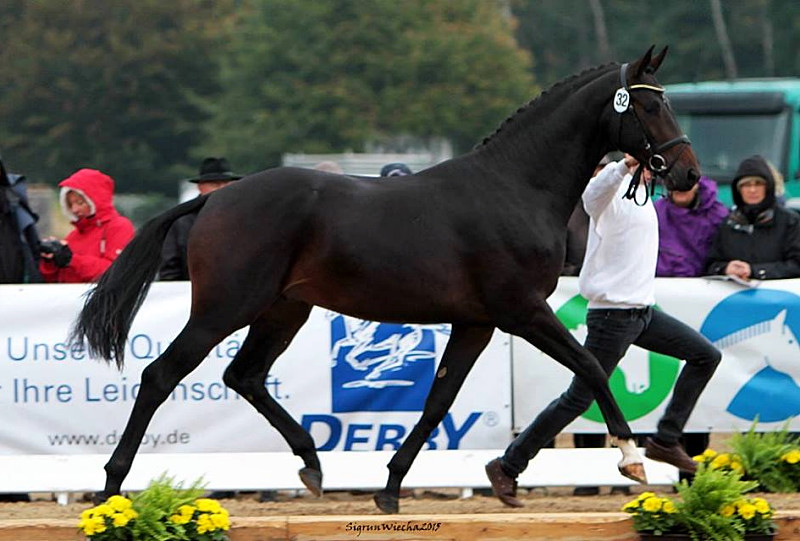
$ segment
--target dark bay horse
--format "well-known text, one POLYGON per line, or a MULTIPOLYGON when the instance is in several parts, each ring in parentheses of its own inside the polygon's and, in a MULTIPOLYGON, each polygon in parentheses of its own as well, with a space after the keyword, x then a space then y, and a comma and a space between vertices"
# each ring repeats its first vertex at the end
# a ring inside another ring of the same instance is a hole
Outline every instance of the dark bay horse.
POLYGON ((662 176, 669 189, 688 190, 699 178, 699 165, 654 76, 667 50, 653 57, 652 48, 634 63, 602 65, 562 81, 519 110, 471 152, 413 175, 380 182, 298 168, 277 168, 254 174, 214 194, 181 204, 147 223, 90 293, 72 331, 73 342, 87 342, 91 353, 122 365, 125 345, 131 323, 158 269, 162 242, 171 224, 180 216, 200 210, 188 243, 192 301, 189 321, 165 352, 143 371, 140 389, 122 438, 105 467, 107 478, 103 496, 118 494, 151 418, 177 384, 203 360, 212 347, 234 331, 249 325, 247 338, 224 374, 224 382, 248 400, 280 433, 304 463, 299 476, 314 494, 321 494, 322 474, 313 438, 268 394, 263 382, 277 357, 285 350, 315 305, 367 320, 393 322, 452 323, 452 332, 420 419, 391 460, 387 485, 374 499, 384 512, 397 512, 400 484, 429 434, 440 423, 495 328, 523 338, 586 380, 593 390, 609 430, 624 452, 620 472, 644 482, 642 461, 631 441, 631 432, 610 391, 601 364, 578 343, 555 316, 545 300, 555 289, 564 257, 566 223, 599 159, 611 149, 625 150, 662 176))

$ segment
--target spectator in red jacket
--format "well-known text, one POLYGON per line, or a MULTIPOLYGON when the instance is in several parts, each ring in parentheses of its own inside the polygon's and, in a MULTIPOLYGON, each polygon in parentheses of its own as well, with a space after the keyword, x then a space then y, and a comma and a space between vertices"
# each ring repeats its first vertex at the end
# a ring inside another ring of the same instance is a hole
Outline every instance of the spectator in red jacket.
POLYGON ((120 215, 113 205, 114 181, 107 175, 94 169, 81 169, 61 182, 60 203, 63 211, 75 228, 62 241, 52 238, 44 240, 41 249, 40 270, 45 281, 61 283, 79 283, 96 281, 117 257, 125 246, 134 236, 134 228, 130 220, 120 215))

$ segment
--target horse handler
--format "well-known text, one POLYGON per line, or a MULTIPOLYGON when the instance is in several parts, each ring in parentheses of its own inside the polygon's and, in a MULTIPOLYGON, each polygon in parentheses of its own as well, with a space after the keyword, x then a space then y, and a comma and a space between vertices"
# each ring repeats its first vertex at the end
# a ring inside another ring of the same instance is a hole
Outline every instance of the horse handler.
MULTIPOLYGON (((597 357, 609 377, 631 344, 658 353, 686 360, 675 386, 672 398, 658 424, 656 435, 645 442, 645 457, 667 463, 692 474, 697 466, 678 442, 683 429, 700 395, 721 360, 721 354, 707 339, 685 324, 654 308, 655 275, 658 251, 658 225, 656 212, 647 192, 648 171, 644 170, 634 191, 632 200, 624 198, 638 162, 627 154, 624 160, 610 163, 595 177, 590 180, 582 197, 584 206, 590 217, 587 251, 579 277, 580 292, 588 301, 586 348, 597 357), (636 197, 642 190, 644 201, 640 206, 636 197)), ((537 417, 507 448, 504 455, 489 462, 486 471, 495 495, 505 504, 513 508, 525 505, 516 497, 517 478, 542 447, 589 407, 593 399, 591 389, 575 376, 566 392, 552 402, 537 417)))

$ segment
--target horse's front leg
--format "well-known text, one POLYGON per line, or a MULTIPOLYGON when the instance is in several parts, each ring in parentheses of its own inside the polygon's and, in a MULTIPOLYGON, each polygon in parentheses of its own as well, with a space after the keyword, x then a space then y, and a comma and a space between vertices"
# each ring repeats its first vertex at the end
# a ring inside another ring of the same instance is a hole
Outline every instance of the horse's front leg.
MULTIPOLYGON (((525 430, 530 440, 522 443, 522 447, 536 447, 545 436, 556 435, 587 408, 591 402, 589 391, 593 394, 604 417, 613 443, 621 449, 624 458, 618 463, 618 469, 623 476, 641 483, 646 483, 643 461, 634 444, 631 430, 610 390, 608 376, 598 360, 576 340, 558 319, 544 300, 536 300, 532 311, 505 319, 500 326, 502 330, 521 337, 569 369, 582 381, 583 385, 573 385, 567 393, 550 405, 532 426, 537 430, 525 430)), ((533 457, 539 448, 524 448, 518 453, 533 457)))
POLYGON ((399 509, 399 493, 401 484, 411 465, 432 431, 442 420, 452 404, 456 396, 477 358, 492 338, 493 327, 482 327, 453 325, 452 332, 436 374, 436 378, 428 395, 420 421, 415 426, 388 464, 389 475, 386 487, 374 495, 374 500, 379 508, 386 513, 397 513, 399 509))

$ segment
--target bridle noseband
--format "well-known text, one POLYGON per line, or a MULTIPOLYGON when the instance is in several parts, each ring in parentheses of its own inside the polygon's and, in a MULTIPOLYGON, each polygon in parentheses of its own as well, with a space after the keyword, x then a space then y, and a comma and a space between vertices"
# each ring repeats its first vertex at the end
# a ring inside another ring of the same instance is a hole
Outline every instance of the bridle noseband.
MULTIPOLYGON (((650 142, 652 138, 641 121, 633 105, 630 92, 634 90, 648 90, 663 93, 666 89, 658 86, 643 84, 627 85, 627 74, 628 64, 624 63, 620 69, 620 79, 621 87, 617 90, 613 99, 613 105, 615 110, 620 116, 618 132, 618 146, 622 136, 622 114, 631 110, 645 140, 644 151, 648 154, 647 167, 656 177, 666 177, 682 155, 684 148, 672 162, 668 164, 662 153, 679 144, 691 145, 689 138, 684 134, 663 143, 655 145, 650 142)), ((631 199, 638 205, 642 206, 646 204, 646 198, 655 194, 655 182, 651 183, 650 190, 645 189, 645 200, 640 204, 636 197, 636 189, 646 164, 640 163, 623 198, 631 199)))

